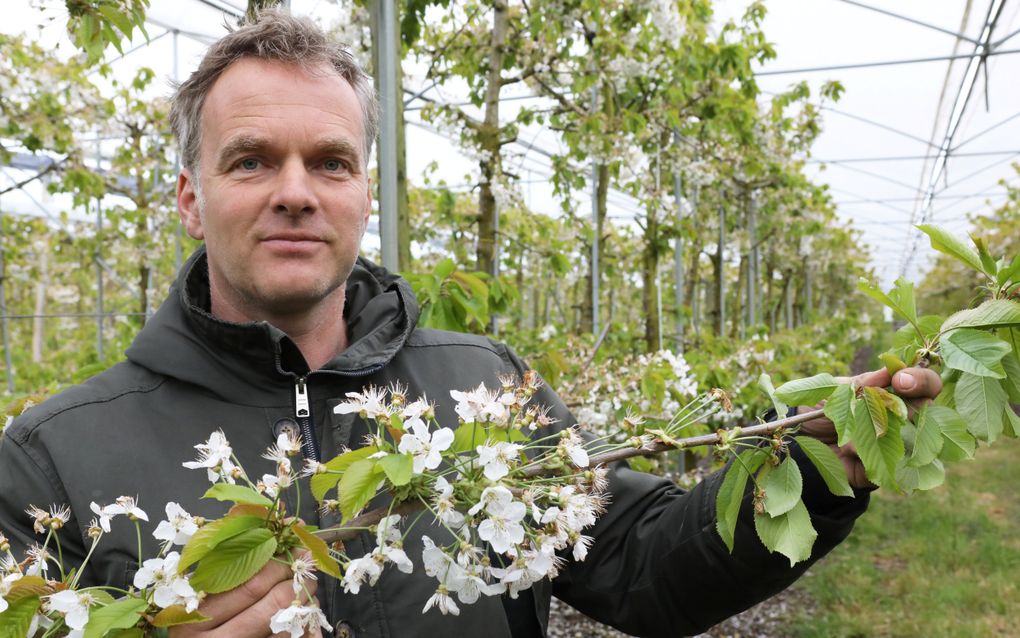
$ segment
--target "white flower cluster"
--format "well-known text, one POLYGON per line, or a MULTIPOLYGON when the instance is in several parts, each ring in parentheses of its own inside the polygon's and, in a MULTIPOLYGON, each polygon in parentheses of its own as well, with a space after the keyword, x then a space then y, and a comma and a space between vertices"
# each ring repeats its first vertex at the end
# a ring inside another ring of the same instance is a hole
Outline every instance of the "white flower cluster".
MULTIPOLYGON (((348 394, 348 401, 335 408, 338 413, 355 413, 381 424, 397 441, 397 452, 413 455, 413 474, 429 492, 420 498, 453 539, 448 546, 437 545, 431 537, 422 536, 424 572, 438 581, 436 592, 426 603, 422 612, 435 608, 445 614, 459 614, 459 604, 471 604, 481 597, 508 593, 514 597, 541 579, 554 577, 563 563, 557 552, 570 549, 575 560, 583 560, 593 539, 581 533, 603 512, 607 470, 603 468, 587 469, 591 461, 578 428, 569 428, 531 441, 522 431, 534 432, 552 424, 546 410, 527 405, 538 387, 538 377, 530 372, 520 384, 505 378, 500 389, 489 389, 483 384, 470 391, 451 391, 460 425, 479 436, 470 446, 456 447, 457 432, 445 427, 429 428, 435 421, 434 408, 423 399, 407 404, 403 387, 389 388, 390 402, 385 401, 386 391, 372 388, 348 394), (563 466, 561 481, 537 480, 525 470, 534 457, 563 466)), ((389 515, 376 524, 376 548, 364 556, 346 560, 342 582, 345 592, 358 593, 363 585, 374 585, 388 562, 407 574, 415 568, 404 550, 398 515, 389 515)), ((369 439, 379 445, 382 434, 369 439)))

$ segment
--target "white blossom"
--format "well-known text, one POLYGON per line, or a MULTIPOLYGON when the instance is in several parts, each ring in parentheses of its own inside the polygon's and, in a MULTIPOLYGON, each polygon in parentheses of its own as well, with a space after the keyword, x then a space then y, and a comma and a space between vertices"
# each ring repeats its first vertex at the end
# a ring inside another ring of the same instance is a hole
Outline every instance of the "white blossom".
POLYGON ((520 445, 507 442, 499 442, 492 445, 480 445, 476 447, 479 462, 483 465, 483 474, 491 481, 497 481, 506 476, 509 472, 510 465, 516 463, 518 455, 522 449, 520 445))
POLYGON ((182 463, 184 467, 190 469, 206 468, 209 482, 216 483, 221 476, 230 483, 234 483, 233 475, 235 467, 231 459, 233 453, 230 445, 222 431, 218 430, 211 434, 209 439, 204 443, 193 446, 200 452, 197 460, 182 463))
POLYGON ((382 571, 382 567, 374 555, 367 555, 360 558, 352 559, 346 568, 342 581, 345 593, 349 593, 358 594, 362 584, 375 585, 382 571))
POLYGON ((357 413, 363 418, 368 418, 376 420, 388 420, 390 415, 390 407, 385 401, 386 389, 369 386, 362 392, 351 392, 345 393, 349 400, 338 405, 333 409, 336 414, 344 414, 357 413))
POLYGON ((441 584, 434 594, 428 600, 422 611, 423 614, 434 606, 443 614, 459 615, 460 609, 449 595, 448 589, 441 584))
POLYGON ((154 538, 165 541, 164 548, 168 548, 172 545, 185 545, 190 539, 193 534, 197 532, 198 527, 193 517, 176 502, 168 502, 165 508, 167 519, 159 523, 153 533, 154 538))
POLYGON ((133 582, 134 586, 139 589, 144 589, 154 586, 153 601, 157 606, 164 608, 176 605, 183 605, 188 612, 194 611, 199 607, 200 600, 198 595, 191 586, 187 577, 178 575, 178 566, 181 556, 176 552, 170 552, 165 558, 147 559, 136 573, 133 582))
POLYGON ((271 619, 270 629, 274 634, 278 633, 289 632, 291 638, 300 638, 309 632, 313 633, 321 629, 332 631, 332 627, 321 610, 315 606, 304 606, 295 604, 276 612, 271 619))
POLYGON ((71 590, 64 590, 48 597, 47 604, 47 609, 63 614, 66 626, 74 630, 83 630, 89 619, 89 608, 95 601, 90 593, 71 590))
POLYGON ((441 453, 446 450, 453 444, 454 434, 450 428, 441 428, 432 433, 424 422, 418 421, 412 425, 410 431, 402 436, 398 445, 398 451, 402 453, 411 453, 413 457, 413 472, 417 474, 437 468, 441 462, 441 453))

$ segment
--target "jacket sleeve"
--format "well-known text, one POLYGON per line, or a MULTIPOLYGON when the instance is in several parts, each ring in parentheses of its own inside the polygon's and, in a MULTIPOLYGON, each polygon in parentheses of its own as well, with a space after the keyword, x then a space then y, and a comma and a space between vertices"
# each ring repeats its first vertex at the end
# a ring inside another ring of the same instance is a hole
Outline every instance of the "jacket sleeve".
MULTIPOLYGON (((68 497, 63 491, 46 454, 31 447, 28 438, 20 436, 26 431, 18 426, 20 421, 16 420, 0 436, 0 530, 10 541, 12 554, 20 561, 24 559, 29 548, 45 541, 45 535, 36 534, 31 519, 25 510, 34 505, 47 510, 52 506, 63 506, 68 504, 68 497)), ((66 569, 80 564, 84 558, 84 549, 79 526, 73 516, 60 533, 61 549, 66 569)), ((57 555, 51 542, 50 549, 52 554, 57 555)))
MULTIPOLYGON (((795 445, 790 448, 803 474, 805 502, 818 535, 810 559, 792 567, 784 555, 769 552, 758 539, 753 520, 753 506, 750 489, 745 495, 735 534, 734 550, 731 554, 716 531, 716 496, 724 475, 718 471, 687 492, 671 481, 631 470, 625 462, 613 465, 609 477, 609 505, 596 524, 584 532, 595 539, 584 562, 569 561, 553 583, 553 595, 593 618, 635 636, 664 637, 696 634, 786 588, 849 534, 857 517, 866 510, 869 498, 867 491, 855 492, 855 498, 832 496, 815 468, 795 445)), ((533 400, 550 407, 561 428, 576 422, 553 391, 544 388, 533 400)))

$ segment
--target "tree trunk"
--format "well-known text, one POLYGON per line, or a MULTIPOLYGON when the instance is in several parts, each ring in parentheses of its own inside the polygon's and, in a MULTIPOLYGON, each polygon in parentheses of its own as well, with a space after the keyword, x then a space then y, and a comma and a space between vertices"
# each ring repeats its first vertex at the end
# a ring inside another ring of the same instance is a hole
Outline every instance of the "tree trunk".
POLYGON ((486 92, 484 102, 484 119, 478 131, 478 144, 483 158, 479 161, 482 177, 479 192, 478 239, 476 250, 476 270, 496 275, 497 216, 496 203, 492 187, 493 181, 499 178, 501 174, 499 111, 499 99, 502 83, 501 71, 504 57, 505 40, 509 25, 507 4, 505 0, 496 0, 493 4, 493 19, 489 52, 486 92))
POLYGON ((738 279, 734 291, 734 302, 732 308, 732 324, 730 330, 731 337, 744 339, 745 335, 745 331, 747 324, 747 318, 744 293, 749 262, 746 255, 741 256, 738 268, 738 279))
MULTIPOLYGON (((599 278, 601 283, 601 271, 605 263, 604 257, 605 253, 604 240, 605 235, 603 230, 605 222, 607 207, 607 197, 609 182, 609 165, 601 164, 596 167, 597 182, 596 195, 596 224, 593 230, 593 236, 598 238, 597 247, 597 259, 600 269, 599 278)), ((594 314, 593 310, 594 300, 593 290, 596 273, 594 271, 594 262, 589 244, 588 257, 588 271, 586 279, 586 296, 581 305, 581 314, 582 330, 588 332, 594 332, 594 314)))
POLYGON ((642 256, 642 305, 644 313, 645 333, 645 346, 647 352, 654 352, 658 349, 660 329, 658 307, 658 281, 659 249, 658 245, 659 223, 654 208, 648 207, 646 215, 642 256))

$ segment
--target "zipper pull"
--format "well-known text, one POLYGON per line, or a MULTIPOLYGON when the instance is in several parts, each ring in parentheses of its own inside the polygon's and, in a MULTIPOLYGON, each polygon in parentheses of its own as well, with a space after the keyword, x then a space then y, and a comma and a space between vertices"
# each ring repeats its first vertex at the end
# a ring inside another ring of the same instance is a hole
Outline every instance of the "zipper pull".
POLYGON ((295 410, 297 418, 306 418, 310 417, 310 410, 308 397, 305 377, 299 377, 296 382, 295 389, 295 410))

